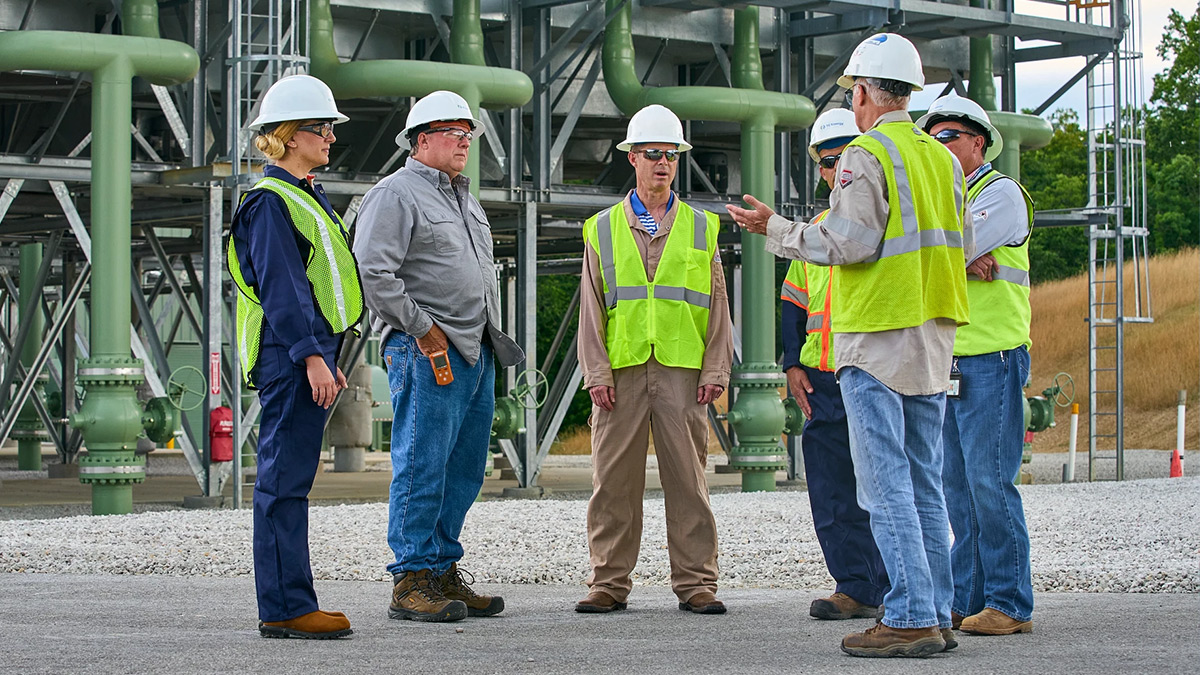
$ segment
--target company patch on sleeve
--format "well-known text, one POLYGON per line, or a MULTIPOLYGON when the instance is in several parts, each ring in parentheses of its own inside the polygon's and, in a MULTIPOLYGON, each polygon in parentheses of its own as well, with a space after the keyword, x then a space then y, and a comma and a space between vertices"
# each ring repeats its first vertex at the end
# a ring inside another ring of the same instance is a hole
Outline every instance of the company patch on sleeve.
POLYGON ((846 188, 854 179, 852 171, 848 169, 842 169, 839 176, 839 182, 842 188, 846 188))

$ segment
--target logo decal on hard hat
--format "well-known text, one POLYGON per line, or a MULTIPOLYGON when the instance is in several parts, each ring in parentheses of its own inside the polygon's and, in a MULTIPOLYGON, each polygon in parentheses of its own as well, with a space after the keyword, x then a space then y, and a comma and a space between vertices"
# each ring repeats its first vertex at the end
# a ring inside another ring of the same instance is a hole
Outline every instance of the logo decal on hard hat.
POLYGON ((878 34, 872 37, 865 41, 871 44, 880 44, 885 43, 888 37, 887 34, 878 34))
POLYGON ((853 175, 851 170, 847 169, 842 169, 839 178, 839 183, 843 189, 853 182, 853 175))

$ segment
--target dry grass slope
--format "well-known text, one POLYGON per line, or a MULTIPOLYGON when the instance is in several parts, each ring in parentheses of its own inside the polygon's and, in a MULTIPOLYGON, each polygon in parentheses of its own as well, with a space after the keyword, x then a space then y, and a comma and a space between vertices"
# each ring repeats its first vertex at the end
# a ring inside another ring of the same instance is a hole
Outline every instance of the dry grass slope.
MULTIPOLYGON (((1154 324, 1129 324, 1126 329, 1125 399, 1126 403, 1126 448, 1172 449, 1175 443, 1177 391, 1188 389, 1187 446, 1195 449, 1200 428, 1200 308, 1200 250, 1188 249, 1180 252, 1150 259, 1150 283, 1154 324)), ((1087 453, 1088 367, 1087 278, 1086 274, 1037 286, 1032 289, 1032 379, 1027 396, 1042 392, 1058 372, 1068 372, 1076 381, 1076 400, 1080 405, 1078 451, 1087 453)), ((1057 410, 1058 426, 1036 435, 1034 451, 1067 451, 1070 409, 1057 410)), ((562 435, 552 451, 556 454, 590 454, 590 433, 586 427, 562 435)), ((1126 270, 1126 285, 1133 286, 1132 268, 1126 270)), ((719 452, 719 447, 710 437, 710 452, 719 452)))

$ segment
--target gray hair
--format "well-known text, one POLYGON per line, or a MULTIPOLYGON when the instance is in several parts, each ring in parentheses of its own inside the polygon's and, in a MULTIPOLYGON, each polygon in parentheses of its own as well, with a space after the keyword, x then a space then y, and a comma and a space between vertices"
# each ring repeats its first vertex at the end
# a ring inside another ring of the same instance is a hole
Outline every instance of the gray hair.
POLYGON ((871 77, 859 78, 858 82, 863 84, 865 92, 876 106, 891 110, 907 110, 909 104, 911 92, 911 85, 897 81, 871 77))

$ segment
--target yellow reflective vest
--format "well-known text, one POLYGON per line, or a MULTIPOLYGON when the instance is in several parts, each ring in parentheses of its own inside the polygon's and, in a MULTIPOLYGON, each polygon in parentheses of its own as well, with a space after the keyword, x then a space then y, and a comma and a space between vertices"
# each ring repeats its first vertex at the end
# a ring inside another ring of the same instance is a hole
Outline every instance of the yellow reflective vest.
POLYGON ((667 366, 701 369, 703 362, 711 301, 711 265, 717 249, 718 216, 680 202, 653 280, 648 279, 646 268, 627 221, 623 202, 593 216, 584 223, 584 237, 599 259, 607 310, 606 347, 613 370, 646 363, 652 354, 659 363, 667 366))
POLYGON ((860 147, 870 152, 882 165, 888 189, 889 214, 883 239, 871 260, 835 267, 831 311, 837 319, 837 333, 877 332, 919 326, 934 318, 948 318, 963 326, 969 319, 962 237, 965 212, 965 180, 955 173, 951 153, 909 121, 885 123, 855 138, 848 147, 860 147))
MULTIPOLYGON (((967 292, 970 305, 970 324, 959 328, 956 335, 954 354, 959 357, 992 353, 1016 348, 1022 345, 1031 347, 1030 330, 1031 313, 1028 244, 1028 236, 1020 245, 1003 246, 991 251, 998 265, 989 283, 971 275, 967 279, 967 292)), ((1024 197, 1031 233, 1035 211, 1031 198, 1020 183, 997 171, 991 170, 976 179, 966 193, 969 206, 986 187, 1000 180, 1014 180, 1024 197)))
MULTIPOLYGON (((282 198, 295 229, 310 245, 306 266, 306 274, 313 292, 315 306, 334 335, 347 331, 358 323, 364 312, 364 301, 355 261, 349 245, 349 235, 343 222, 335 213, 332 219, 317 200, 299 187, 275 178, 264 177, 252 188, 267 190, 282 198)), ((239 290, 237 301, 237 337, 244 378, 248 387, 256 388, 251 376, 261 348, 264 315, 257 292, 244 280, 236 250, 236 239, 231 236, 228 243, 227 260, 232 278, 239 290)))
MULTIPOLYGON (((806 337, 801 348, 799 358, 801 365, 828 372, 834 372, 834 358, 832 334, 831 309, 832 295, 829 291, 833 282, 834 268, 795 260, 790 264, 781 292, 781 300, 793 303, 807 312, 806 327, 806 337)), ((810 222, 816 224, 824 220, 829 211, 824 210, 810 222)))

